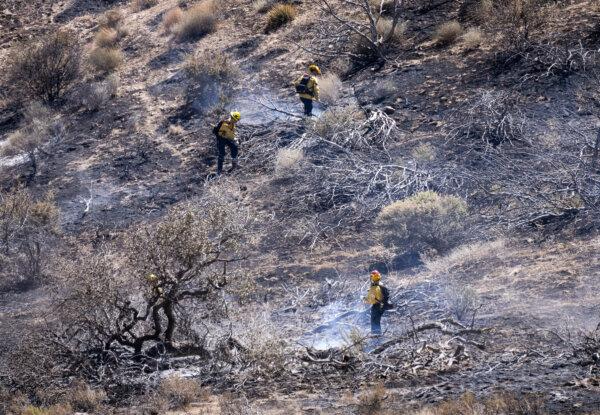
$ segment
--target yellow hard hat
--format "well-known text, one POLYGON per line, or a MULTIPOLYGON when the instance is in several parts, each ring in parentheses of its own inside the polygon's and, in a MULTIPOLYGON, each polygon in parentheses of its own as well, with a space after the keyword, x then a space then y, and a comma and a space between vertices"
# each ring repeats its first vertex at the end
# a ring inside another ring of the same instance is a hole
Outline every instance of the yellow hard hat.
POLYGON ((372 282, 379 282, 381 279, 381 275, 379 271, 377 270, 373 270, 370 275, 370 278, 372 282))
POLYGON ((154 274, 152 273, 150 274, 146 277, 149 282, 153 283, 157 281, 158 279, 158 277, 154 274))
POLYGON ((310 72, 317 73, 315 74, 321 75, 321 71, 319 67, 315 64, 310 64, 308 68, 310 72))
POLYGON ((231 119, 237 122, 238 121, 241 119, 241 115, 240 112, 236 111, 234 111, 230 113, 231 119))

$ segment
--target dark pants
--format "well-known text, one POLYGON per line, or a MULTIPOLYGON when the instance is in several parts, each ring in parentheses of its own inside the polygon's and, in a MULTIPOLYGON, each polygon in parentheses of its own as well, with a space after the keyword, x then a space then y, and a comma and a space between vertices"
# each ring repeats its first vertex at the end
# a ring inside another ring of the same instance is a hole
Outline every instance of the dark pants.
POLYGON ((371 333, 374 334, 381 334, 381 318, 384 312, 383 308, 378 304, 376 304, 371 306, 371 333))
POLYGON ((217 168, 217 172, 219 175, 222 171, 226 150, 225 147, 229 147, 231 155, 232 161, 232 168, 236 167, 238 151, 238 147, 234 140, 223 138, 217 135, 217 147, 218 153, 217 168))
POLYGON ((312 116, 313 102, 313 100, 312 99, 302 98, 303 97, 300 98, 304 106, 304 114, 308 116, 312 116))

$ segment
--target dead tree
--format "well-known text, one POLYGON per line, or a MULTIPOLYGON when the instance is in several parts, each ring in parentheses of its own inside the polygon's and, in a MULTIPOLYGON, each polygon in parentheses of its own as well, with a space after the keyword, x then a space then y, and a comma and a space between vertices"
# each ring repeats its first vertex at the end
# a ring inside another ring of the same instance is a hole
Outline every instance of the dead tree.
POLYGON ((330 19, 318 25, 316 37, 310 42, 311 46, 303 48, 318 55, 334 58, 343 54, 358 62, 371 61, 385 61, 387 48, 394 35, 399 24, 403 0, 381 1, 359 0, 319 0, 318 3, 323 11, 330 19), (331 47, 332 43, 335 47, 331 47))

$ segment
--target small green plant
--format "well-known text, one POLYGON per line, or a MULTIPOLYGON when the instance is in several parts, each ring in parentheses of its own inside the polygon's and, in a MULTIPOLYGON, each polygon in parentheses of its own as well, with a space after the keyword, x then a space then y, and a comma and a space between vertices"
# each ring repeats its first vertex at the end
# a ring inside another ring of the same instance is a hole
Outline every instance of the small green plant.
POLYGON ((272 32, 293 21, 297 16, 297 10, 295 6, 290 4, 277 4, 271 8, 267 15, 267 23, 265 28, 265 32, 268 33, 272 32))
POLYGON ((466 203, 460 197, 440 195, 432 191, 425 191, 403 200, 395 202, 383 208, 377 219, 377 223, 382 235, 384 245, 397 248, 402 251, 415 252, 421 252, 426 249, 435 249, 438 253, 444 252, 459 244, 462 238, 468 212, 466 203))

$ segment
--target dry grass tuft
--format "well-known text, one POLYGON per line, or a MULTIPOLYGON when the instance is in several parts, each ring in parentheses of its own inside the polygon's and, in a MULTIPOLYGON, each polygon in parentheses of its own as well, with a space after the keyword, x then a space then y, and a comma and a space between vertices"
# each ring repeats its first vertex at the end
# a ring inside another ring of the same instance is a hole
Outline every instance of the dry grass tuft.
POLYGON ((341 94, 342 82, 338 76, 334 73, 328 73, 319 80, 319 86, 320 92, 319 96, 321 101, 330 105, 335 104, 338 100, 341 94))
POLYGON ((436 43, 442 46, 447 46, 455 43, 457 39, 462 35, 463 29, 458 21, 451 21, 443 24, 438 27, 435 33, 434 39, 436 43))
POLYGON ((430 259, 424 258, 425 265, 429 271, 436 275, 442 275, 456 267, 460 267, 466 264, 474 264, 480 261, 484 260, 488 262, 495 258, 505 255, 507 247, 506 243, 502 238, 491 242, 471 244, 458 247, 442 258, 430 259))
POLYGON ((494 415, 502 414, 511 415, 546 415, 543 402, 538 396, 517 396, 505 393, 497 393, 488 398, 483 400, 478 400, 473 393, 467 393, 460 398, 431 407, 422 409, 414 413, 414 415, 494 415))
POLYGON ((382 408, 386 395, 386 393, 384 385, 380 383, 375 386, 369 390, 363 393, 359 397, 359 402, 357 406, 357 411, 358 415, 374 415, 379 414, 382 408))
POLYGON ((108 27, 104 27, 99 30, 94 39, 94 43, 96 47, 107 48, 111 48, 115 46, 118 40, 119 35, 117 30, 108 27))
POLYGON ((201 53, 189 56, 184 64, 184 71, 190 79, 201 80, 209 78, 218 80, 222 82, 231 81, 239 75, 239 69, 231 62, 226 54, 222 53, 203 52, 201 53))
POLYGON ((97 47, 91 51, 88 58, 91 65, 97 70, 104 73, 110 73, 115 71, 123 62, 123 54, 119 49, 113 48, 97 47))
POLYGON ((259 13, 266 13, 273 5, 274 1, 272 0, 253 0, 252 5, 254 10, 259 13))
POLYGON ((298 13, 296 7, 290 4, 277 4, 272 7, 268 13, 267 18, 267 23, 265 28, 265 32, 268 33, 274 31, 291 22, 296 18, 298 13))
POLYGON ((275 173, 279 175, 287 173, 299 166, 302 161, 304 157, 304 153, 302 149, 287 148, 283 148, 278 151, 276 158, 275 169, 275 173))
POLYGON ((175 26, 174 32, 181 41, 190 40, 195 40, 212 32, 216 29, 217 23, 216 11, 217 11, 215 2, 211 0, 207 0, 194 6, 185 12, 180 23, 175 26))
POLYGON ((22 409, 19 415, 72 415, 74 412, 70 406, 66 404, 57 404, 45 408, 29 405, 22 409))
POLYGON ((182 8, 176 7, 167 12, 163 18, 163 21, 162 21, 164 29, 168 32, 172 32, 174 28, 180 23, 184 15, 182 8))
POLYGON ((484 35, 482 31, 476 28, 471 28, 463 34, 462 39, 462 43, 466 50, 474 50, 480 47, 483 42, 484 35))
POLYGON ((99 21, 99 26, 102 28, 110 28, 117 29, 122 21, 123 17, 122 13, 116 9, 106 11, 99 21))
POLYGON ((102 401, 106 400, 106 393, 102 390, 93 389, 88 385, 83 382, 77 382, 69 394, 69 401, 74 410, 81 412, 85 412, 96 413, 101 406, 102 401))
POLYGON ((136 11, 140 11, 148 9, 158 4, 158 0, 135 0, 132 4, 134 10, 136 11))
POLYGON ((199 383, 192 379, 185 378, 175 375, 167 378, 161 381, 158 391, 158 394, 160 398, 165 400, 169 409, 183 409, 189 406, 193 402, 203 393, 199 383))
POLYGON ((430 162, 434 160, 436 156, 436 149, 429 143, 423 143, 418 146, 413 150, 411 154, 414 159, 418 162, 425 163, 430 162))
POLYGON ((344 107, 333 107, 324 112, 316 121, 313 128, 315 133, 321 137, 328 138, 337 133, 341 133, 349 128, 357 125, 365 119, 364 113, 356 104, 344 107))

